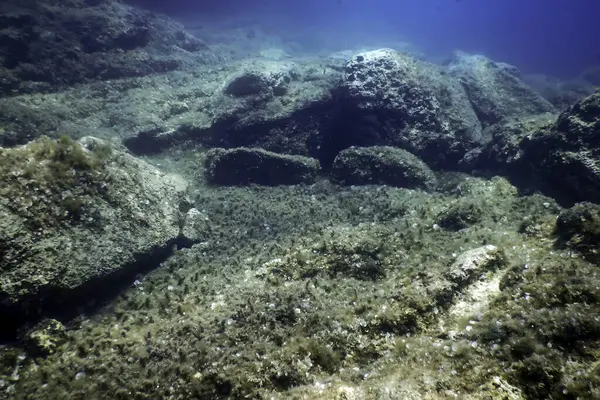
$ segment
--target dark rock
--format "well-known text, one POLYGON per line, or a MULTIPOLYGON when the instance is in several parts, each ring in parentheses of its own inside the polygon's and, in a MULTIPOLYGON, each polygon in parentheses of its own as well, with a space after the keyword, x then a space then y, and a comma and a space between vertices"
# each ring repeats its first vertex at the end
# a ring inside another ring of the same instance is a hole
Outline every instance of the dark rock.
POLYGON ((407 151, 396 148, 379 146, 364 148, 354 147, 344 150, 335 158, 331 172, 331 176, 334 180, 346 185, 383 184, 398 187, 428 189, 433 189, 436 185, 436 176, 422 160, 407 151))
POLYGON ((527 116, 556 111, 552 105, 524 83, 521 79, 519 71, 514 67, 504 63, 494 62, 481 55, 469 55, 462 52, 456 52, 453 60, 448 66, 448 70, 452 76, 458 78, 466 90, 470 101, 483 127, 497 123, 506 118, 527 116))
POLYGON ((309 184, 315 181, 320 168, 317 160, 301 156, 283 155, 259 149, 240 148, 232 149, 217 149, 208 150, 206 161, 206 173, 207 179, 211 184, 228 185, 238 185, 257 184, 270 186, 281 185, 309 184))
POLYGON ((556 121, 556 114, 545 114, 535 115, 519 118, 508 118, 499 123, 488 126, 485 130, 485 134, 491 138, 484 148, 470 160, 469 168, 466 168, 467 162, 464 163, 465 169, 475 170, 492 171, 495 173, 502 173, 513 176, 519 175, 523 175, 523 166, 520 161, 524 154, 521 144, 524 139, 541 130, 550 129, 556 121))
POLYGON ((446 74, 438 67, 390 49, 381 49, 356 55, 346 64, 338 100, 341 104, 343 119, 339 133, 333 138, 340 150, 353 145, 363 146, 386 145, 404 148, 417 155, 431 165, 440 166, 455 166, 469 150, 479 146, 484 142, 480 125, 463 88, 458 81, 446 74))
POLYGON ((560 114, 554 126, 549 129, 541 129, 525 137, 520 144, 523 153, 521 165, 525 167, 533 173, 536 179, 541 180, 554 190, 553 195, 566 204, 582 201, 600 202, 600 90, 592 95, 578 102, 560 114))
POLYGON ((594 261, 600 261, 600 205, 585 202, 576 204, 576 205, 562 212, 556 220, 556 232, 569 246, 581 251, 588 258, 594 261))
POLYGON ((87 2, 56 2, 47 0, 34 2, 4 1, 0 7, 0 93, 7 95, 23 92, 32 92, 52 90, 68 85, 89 81, 148 75, 173 70, 185 63, 188 52, 207 48, 200 40, 186 33, 182 26, 168 19, 127 6, 121 2, 110 0, 87 2))

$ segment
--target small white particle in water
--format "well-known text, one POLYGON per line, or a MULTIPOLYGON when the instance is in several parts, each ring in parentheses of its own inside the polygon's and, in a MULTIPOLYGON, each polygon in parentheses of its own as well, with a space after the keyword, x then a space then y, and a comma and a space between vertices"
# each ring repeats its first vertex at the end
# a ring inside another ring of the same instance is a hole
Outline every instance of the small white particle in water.
POLYGON ((473 329, 471 325, 467 325, 465 328, 466 331, 468 332, 472 330, 473 329))
POLYGON ((170 285, 167 287, 167 290, 171 291, 174 290, 174 286, 170 285))
POLYGON ((84 372, 78 372, 75 376, 75 380, 79 380, 85 377, 86 375, 86 373, 84 372))

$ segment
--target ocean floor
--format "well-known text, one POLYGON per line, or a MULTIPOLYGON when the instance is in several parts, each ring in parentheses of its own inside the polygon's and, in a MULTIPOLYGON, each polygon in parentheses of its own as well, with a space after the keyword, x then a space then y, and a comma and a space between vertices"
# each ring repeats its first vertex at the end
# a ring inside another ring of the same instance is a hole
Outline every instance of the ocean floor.
MULTIPOLYGON (((511 66, 476 55, 458 54, 455 62, 442 66, 428 63, 419 52, 401 41, 370 48, 369 40, 338 52, 327 46, 308 54, 310 43, 235 23, 210 32, 204 24, 185 23, 190 36, 173 33, 172 46, 160 42, 138 50, 115 72, 127 76, 97 78, 82 66, 80 80, 21 81, 15 69, 0 103, 0 310, 2 321, 0 352, 0 398, 15 399, 391 399, 600 399, 600 224, 598 151, 600 95, 589 82, 560 82, 541 76, 522 79, 511 66), (144 59, 161 66, 165 70, 145 71, 144 59)), ((157 32, 181 32, 181 24, 151 19, 157 32)))

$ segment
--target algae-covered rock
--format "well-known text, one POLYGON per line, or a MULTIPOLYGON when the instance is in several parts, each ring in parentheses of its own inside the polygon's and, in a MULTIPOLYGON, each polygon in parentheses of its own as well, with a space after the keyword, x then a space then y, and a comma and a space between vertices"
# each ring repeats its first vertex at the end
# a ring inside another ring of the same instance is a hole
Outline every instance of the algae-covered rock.
POLYGON ((349 146, 390 145, 405 148, 429 163, 440 165, 454 165, 470 150, 483 142, 480 125, 463 88, 458 81, 446 74, 438 67, 390 49, 380 49, 357 54, 350 59, 345 68, 340 90, 340 101, 345 110, 346 122, 340 140, 349 146))
POLYGON ((115 278, 134 273, 149 266, 140 263, 157 252, 166 251, 179 236, 181 219, 178 207, 184 187, 175 177, 165 175, 153 167, 124 153, 111 149, 105 142, 89 137, 77 142, 63 136, 59 141, 42 138, 22 147, 0 150, 0 312, 3 322, 2 329, 10 329, 11 321, 26 319, 48 310, 71 309, 94 301, 95 297, 110 291, 106 284, 115 278))
POLYGON ((297 69, 292 63, 282 63, 267 62, 263 63, 257 63, 235 75, 225 87, 225 93, 238 97, 264 95, 281 96, 286 94, 288 90, 288 86, 291 81, 299 76, 297 69))
POLYGON ((474 108, 479 120, 484 127, 499 122, 504 118, 513 117, 519 117, 555 111, 553 105, 525 84, 521 79, 519 71, 514 67, 504 63, 494 62, 482 55, 471 55, 461 52, 456 52, 448 68, 450 72, 454 77, 458 78, 466 90, 469 99, 474 108))
POLYGON ((60 345, 67 341, 67 334, 66 329, 62 323, 54 319, 48 319, 41 322, 25 334, 25 341, 28 351, 35 355, 48 355, 54 353, 60 345))
POLYGON ((596 91, 594 94, 578 102, 561 113, 555 124, 548 129, 542 129, 524 138, 520 145, 523 153, 523 166, 528 168, 537 178, 545 182, 554 191, 554 195, 566 203, 571 203, 582 201, 600 202, 600 91, 596 91))
POLYGON ((436 185, 436 176, 426 164, 413 154, 401 149, 383 146, 375 146, 366 148, 354 147, 341 151, 335 159, 332 167, 331 174, 333 179, 346 185, 373 184, 384 184, 397 187, 429 189, 433 189, 436 185))
POLYGON ((557 234, 571 246, 581 251, 588 257, 594 260, 600 259, 600 205, 585 202, 579 203, 561 213, 556 220, 556 228, 557 234))
POLYGON ((145 75, 173 70, 181 66, 189 57, 189 53, 204 50, 207 46, 199 39, 187 33, 181 25, 162 16, 155 15, 113 0, 60 2, 45 0, 41 1, 3 1, 0 7, 0 71, 0 92, 11 95, 20 92, 44 91, 75 83, 145 75))
POLYGON ((521 145, 523 140, 541 130, 550 129, 556 120, 556 114, 548 113, 541 114, 507 118, 498 123, 489 126, 485 128, 485 135, 491 139, 473 161, 471 167, 477 169, 502 172, 509 174, 513 176, 518 175, 523 176, 525 172, 521 163, 521 159, 524 155, 524 150, 521 145))
POLYGON ((458 256, 456 260, 450 267, 447 273, 447 278, 459 286, 459 287, 467 284, 484 273, 501 267, 506 265, 506 259, 504 254, 501 249, 493 245, 487 245, 485 246, 470 250, 458 256))
POLYGON ((438 215, 438 219, 437 223, 443 228, 452 231, 458 231, 466 228, 479 222, 484 214, 484 211, 481 205, 470 199, 462 199, 452 204, 438 215))
POLYGON ((207 153, 206 162, 206 171, 207 179, 210 183, 224 185, 246 185, 252 183, 269 186, 280 185, 309 184, 314 182, 320 169, 319 161, 307 157, 283 155, 259 149, 238 148, 229 150, 223 149, 212 149, 207 153))

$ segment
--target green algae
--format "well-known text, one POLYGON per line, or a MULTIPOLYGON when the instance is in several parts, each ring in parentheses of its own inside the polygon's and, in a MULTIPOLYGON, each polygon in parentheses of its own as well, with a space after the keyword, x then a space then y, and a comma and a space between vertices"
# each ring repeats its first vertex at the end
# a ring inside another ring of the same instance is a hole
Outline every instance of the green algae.
POLYGON ((0 197, 4 206, 27 221, 27 225, 33 230, 58 227, 65 224, 81 223, 89 198, 104 194, 103 187, 105 180, 105 166, 111 157, 111 148, 105 145, 97 145, 88 150, 67 136, 61 136, 57 141, 44 136, 24 146, 16 148, 0 149, 0 197))
POLYGON ((558 209, 551 200, 541 196, 519 197, 504 180, 484 181, 475 179, 462 182, 453 194, 427 194, 423 192, 373 187, 346 189, 321 184, 306 188, 236 188, 200 190, 191 201, 201 205, 212 221, 204 243, 176 252, 165 264, 122 295, 104 313, 70 326, 69 340, 59 352, 35 360, 22 378, 12 383, 15 398, 91 397, 124 399, 137 398, 308 398, 339 399, 340 393, 364 393, 363 398, 385 398, 385 393, 423 398, 464 395, 482 399, 511 390, 530 398, 565 389, 587 398, 583 390, 595 390, 593 374, 598 365, 573 341, 564 341, 574 327, 587 349, 595 332, 590 306, 596 301, 595 278, 583 283, 580 278, 596 270, 584 260, 573 257, 570 268, 562 257, 570 252, 553 241, 554 223, 558 209), (457 285, 449 270, 459 254, 490 242, 505 249, 508 262, 457 285), (485 206, 478 221, 458 231, 435 228, 440 214, 464 195, 485 206), (453 309, 472 285, 499 279, 498 299, 476 313, 453 314, 453 309), (564 355, 577 361, 581 374, 570 373, 564 355), (550 392, 530 384, 543 376, 550 392), (523 220, 531 220, 535 230, 520 232, 523 220))

